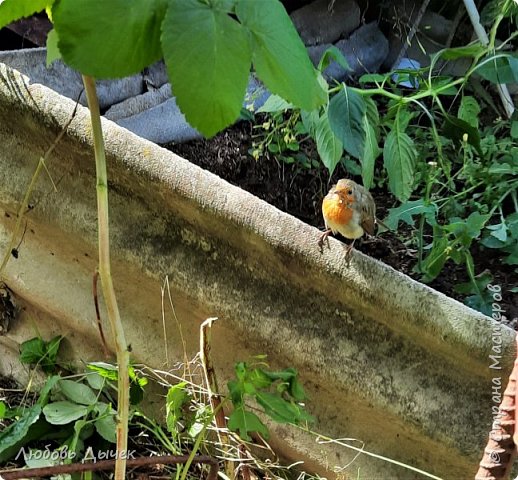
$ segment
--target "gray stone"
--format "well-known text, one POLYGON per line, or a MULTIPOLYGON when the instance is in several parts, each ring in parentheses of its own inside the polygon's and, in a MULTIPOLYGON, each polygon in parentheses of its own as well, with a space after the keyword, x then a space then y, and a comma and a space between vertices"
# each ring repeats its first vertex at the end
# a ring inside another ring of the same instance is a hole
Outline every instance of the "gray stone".
MULTIPOLYGON (((30 78, 32 83, 40 83, 69 98, 77 100, 83 89, 81 74, 67 66, 60 60, 55 61, 47 69, 46 64, 46 48, 41 48, 29 49, 0 52, 0 62, 10 66, 30 78)), ((123 79, 115 80, 101 80, 96 82, 98 99, 101 109, 105 108, 142 92, 142 76, 138 74, 123 79)), ((86 105, 86 98, 83 92, 79 100, 82 105, 86 105)))
MULTIPOLYGON (((189 125, 172 96, 164 62, 160 61, 145 69, 144 73, 122 79, 97 81, 97 92, 101 109, 106 110, 105 117, 140 136, 157 143, 182 142, 203 137, 198 131, 189 125), (148 91, 144 91, 146 84, 148 91)), ((32 83, 42 84, 67 97, 76 101, 81 93, 79 101, 82 105, 86 104, 81 75, 60 61, 56 61, 47 69, 46 64, 46 49, 38 48, 15 51, 0 52, 0 62, 14 68, 30 78, 32 83)), ((251 76, 243 106, 252 105, 255 111, 264 103, 270 94, 255 77, 251 76)))
MULTIPOLYGON (((350 70, 346 72, 337 62, 333 62, 324 70, 324 76, 328 79, 333 79, 337 81, 342 81, 349 77, 354 77, 366 73, 377 72, 386 57, 388 53, 388 41, 378 27, 375 21, 359 28, 350 38, 337 42, 335 46, 341 51, 348 63, 350 70)), ((317 65, 325 50, 332 45, 327 44, 308 48, 309 55, 314 64, 317 65)))
POLYGON ((295 26, 306 46, 317 45, 327 43, 333 43, 340 38, 349 34, 355 30, 360 24, 360 9, 357 3, 352 0, 316 0, 310 4, 292 12, 290 16, 295 26))

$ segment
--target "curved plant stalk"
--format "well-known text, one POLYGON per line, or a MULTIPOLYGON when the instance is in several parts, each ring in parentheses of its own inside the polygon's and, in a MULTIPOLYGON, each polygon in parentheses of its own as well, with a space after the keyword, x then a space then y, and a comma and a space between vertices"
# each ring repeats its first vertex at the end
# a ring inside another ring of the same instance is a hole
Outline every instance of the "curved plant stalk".
MULTIPOLYGON (((219 441, 225 453, 229 453, 230 441, 227 431, 227 424, 221 400, 219 396, 219 389, 214 366, 212 362, 211 353, 211 330, 212 324, 218 318, 209 318, 202 323, 200 330, 200 354, 210 403, 213 410, 217 429, 217 433, 219 441)), ((234 462, 230 460, 225 461, 225 472, 230 479, 235 478, 234 462)))
POLYGON ((88 76, 82 76, 90 112, 96 165, 96 180, 98 216, 99 273, 113 340, 115 344, 118 368, 118 413, 116 433, 117 445, 117 455, 115 467, 115 480, 124 480, 126 467, 129 405, 129 354, 112 281, 110 265, 109 232, 108 197, 108 187, 106 161, 99 105, 95 87, 95 82, 93 78, 88 76))

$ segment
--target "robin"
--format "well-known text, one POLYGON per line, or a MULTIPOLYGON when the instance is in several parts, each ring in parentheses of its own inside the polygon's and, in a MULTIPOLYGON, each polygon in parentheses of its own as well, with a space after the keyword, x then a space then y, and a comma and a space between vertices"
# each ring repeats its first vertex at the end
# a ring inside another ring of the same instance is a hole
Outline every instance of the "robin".
POLYGON ((326 230, 320 238, 318 243, 321 249, 325 240, 331 234, 340 233, 343 237, 354 240, 351 244, 347 246, 346 257, 349 257, 353 248, 354 241, 365 233, 372 235, 374 234, 376 221, 376 209, 374 200, 372 196, 364 187, 349 179, 340 179, 330 190, 323 200, 322 209, 326 230))

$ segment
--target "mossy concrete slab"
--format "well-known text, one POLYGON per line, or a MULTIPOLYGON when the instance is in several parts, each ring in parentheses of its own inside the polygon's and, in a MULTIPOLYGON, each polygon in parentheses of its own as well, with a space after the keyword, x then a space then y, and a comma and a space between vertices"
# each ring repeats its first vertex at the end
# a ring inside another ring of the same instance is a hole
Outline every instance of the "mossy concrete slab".
MULTIPOLYGON (((322 253, 316 245, 320 232, 164 149, 104 120, 109 173, 111 238, 114 280, 123 320, 135 360, 164 368, 168 345, 169 364, 185 359, 177 324, 181 326, 188 356, 197 352, 199 325, 206 317, 220 317, 213 330, 213 352, 222 380, 231 374, 233 363, 266 352, 273 367, 297 367, 310 396, 307 407, 317 420, 312 429, 334 438, 354 438, 364 442, 366 450, 421 468, 443 478, 468 479, 474 474, 491 423, 492 389, 496 377, 505 384, 512 359, 513 331, 357 251, 349 265, 345 262, 343 244, 332 238, 322 253), (168 276, 177 318, 165 304, 167 340, 163 340, 161 288, 168 276), (490 369, 495 352, 503 370, 490 369)), ((102 359, 91 288, 96 262, 96 210, 94 164, 88 111, 80 106, 37 183, 16 258, 10 260, 3 277, 23 311, 0 341, 0 372, 19 371, 16 360, 18 344, 38 333, 47 338, 56 333, 66 334, 68 354, 74 359, 102 359)), ((16 72, 0 64, 0 246, 5 249, 15 221, 17 209, 40 158, 72 115, 75 103, 42 86, 30 83, 16 72)), ((321 469, 346 466, 357 453, 334 444, 318 445, 314 437, 284 426, 276 428, 275 444, 293 459, 302 453, 307 462, 321 469)), ((418 474, 362 454, 344 472, 354 478, 359 467, 362 479, 421 479, 418 474)))

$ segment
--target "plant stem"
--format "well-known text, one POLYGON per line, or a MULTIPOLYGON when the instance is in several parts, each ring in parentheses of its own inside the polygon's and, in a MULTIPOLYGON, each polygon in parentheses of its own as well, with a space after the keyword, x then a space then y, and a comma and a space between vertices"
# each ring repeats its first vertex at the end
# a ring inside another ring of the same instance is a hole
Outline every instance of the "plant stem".
POLYGON ((24 215, 28 208, 29 201, 42 169, 46 170, 55 191, 57 191, 56 187, 48 171, 45 163, 64 135, 68 127, 72 121, 76 113, 78 104, 76 102, 76 105, 71 116, 54 141, 39 160, 23 199, 19 207, 17 215, 17 220, 9 243, 0 266, 0 276, 1 276, 11 256, 11 253, 15 245, 16 239, 20 230, 24 215))
POLYGON ((100 113, 94 78, 87 76, 83 76, 87 99, 90 112, 96 165, 96 180, 98 217, 99 274, 112 334, 115 344, 118 368, 118 415, 116 431, 117 445, 117 455, 115 467, 115 480, 125 480, 127 447, 129 405, 129 356, 122 323, 120 317, 111 275, 110 262, 108 199, 108 187, 106 161, 100 113))

